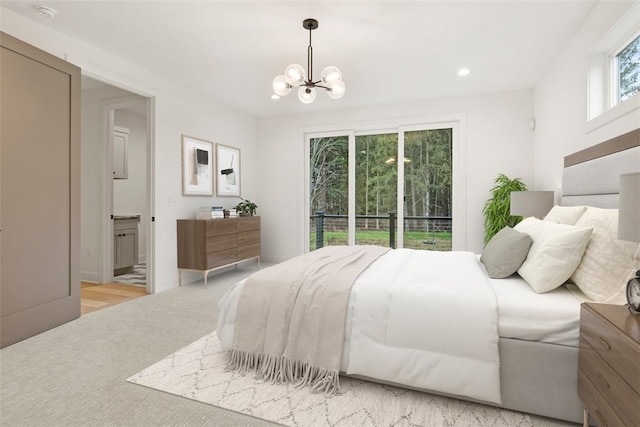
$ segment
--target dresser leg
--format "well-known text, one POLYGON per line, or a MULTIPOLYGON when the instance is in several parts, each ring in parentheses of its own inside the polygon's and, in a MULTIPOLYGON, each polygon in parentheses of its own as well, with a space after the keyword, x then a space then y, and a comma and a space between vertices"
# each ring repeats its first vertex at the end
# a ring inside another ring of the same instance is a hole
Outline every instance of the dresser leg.
POLYGON ((182 269, 179 269, 179 285, 181 288, 182 276, 182 269))
POLYGON ((207 289, 207 280, 208 272, 210 271, 203 271, 204 285, 204 289, 207 289))
POLYGON ((587 408, 585 406, 583 414, 583 427, 589 427, 589 412, 587 408))

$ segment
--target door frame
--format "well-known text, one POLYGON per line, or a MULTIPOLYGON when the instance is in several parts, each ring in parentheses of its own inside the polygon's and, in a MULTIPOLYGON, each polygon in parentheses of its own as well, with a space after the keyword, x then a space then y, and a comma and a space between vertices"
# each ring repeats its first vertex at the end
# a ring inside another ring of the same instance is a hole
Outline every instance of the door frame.
POLYGON ((154 220, 153 209, 153 176, 150 172, 154 152, 152 140, 150 136, 153 121, 152 110, 152 98, 146 97, 142 99, 136 95, 107 99, 101 102, 103 117, 103 125, 102 134, 104 138, 103 151, 105 166, 101 179, 102 184, 103 204, 107 213, 102 220, 102 235, 104 251, 102 255, 100 277, 101 283, 112 282, 114 278, 113 271, 113 228, 114 224, 113 217, 113 158, 112 154, 113 148, 113 129, 115 125, 115 111, 144 104, 146 108, 147 160, 145 202, 148 214, 144 221, 147 225, 145 232, 147 253, 146 258, 147 269, 146 274, 146 287, 147 293, 154 293, 153 266, 154 243, 153 229, 154 220))
MULTIPOLYGON (((147 124, 147 189, 146 193, 148 218, 146 245, 147 249, 146 260, 147 268, 146 287, 147 293, 155 293, 156 264, 155 225, 155 168, 156 146, 156 101, 159 90, 110 70, 105 69, 85 60, 69 55, 64 55, 67 61, 81 68, 82 75, 129 92, 136 95, 146 98, 147 124)), ((110 152, 106 152, 113 143, 109 125, 113 118, 113 114, 108 111, 110 106, 113 110, 117 105, 114 100, 114 104, 103 106, 104 118, 101 122, 103 127, 105 166, 102 177, 103 199, 104 210, 110 214, 105 214, 101 222, 102 226, 101 235, 104 242, 105 251, 101 261, 101 281, 110 280, 113 276, 113 271, 109 272, 113 260, 113 223, 111 215, 113 209, 112 194, 113 190, 112 181, 111 167, 113 160, 110 152), (108 186, 109 190, 104 189, 108 186)))

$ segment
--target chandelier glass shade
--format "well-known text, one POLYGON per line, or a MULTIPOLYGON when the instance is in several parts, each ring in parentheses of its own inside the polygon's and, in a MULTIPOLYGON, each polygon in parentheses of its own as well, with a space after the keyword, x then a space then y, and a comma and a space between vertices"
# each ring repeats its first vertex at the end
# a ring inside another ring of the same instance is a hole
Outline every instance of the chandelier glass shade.
POLYGON ((284 96, 288 95, 293 87, 299 87, 298 92, 298 97, 300 101, 306 104, 312 103, 316 97, 316 88, 321 88, 326 90, 328 96, 333 99, 339 99, 345 94, 345 85, 342 79, 342 74, 338 68, 334 66, 328 66, 322 72, 321 79, 317 81, 313 81, 313 50, 311 42, 311 31, 319 27, 316 19, 305 19, 303 22, 303 28, 309 30, 308 61, 307 65, 308 75, 308 79, 304 68, 298 64, 291 64, 285 70, 284 74, 274 78, 273 83, 273 90, 276 95, 280 96, 284 96))

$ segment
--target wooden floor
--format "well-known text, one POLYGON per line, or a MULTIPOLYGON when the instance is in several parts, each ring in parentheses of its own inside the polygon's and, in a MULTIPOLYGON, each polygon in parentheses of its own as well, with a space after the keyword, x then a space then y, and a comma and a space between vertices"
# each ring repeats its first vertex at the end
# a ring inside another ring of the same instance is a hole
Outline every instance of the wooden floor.
POLYGON ((104 284, 98 284, 86 282, 81 282, 81 315, 102 309, 119 303, 147 295, 145 287, 139 286, 114 283, 104 284))

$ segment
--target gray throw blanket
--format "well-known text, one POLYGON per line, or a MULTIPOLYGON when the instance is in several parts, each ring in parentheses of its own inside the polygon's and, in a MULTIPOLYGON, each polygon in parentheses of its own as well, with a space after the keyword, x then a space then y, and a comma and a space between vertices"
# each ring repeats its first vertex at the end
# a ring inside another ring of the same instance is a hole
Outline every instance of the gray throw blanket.
POLYGON ((339 391, 339 372, 343 350, 345 322, 350 289, 357 277, 374 261, 390 249, 374 246, 330 246, 300 256, 255 273, 247 279, 238 302, 235 329, 229 367, 245 374, 250 370, 255 370, 259 377, 278 383, 295 382, 302 386, 310 386, 314 392, 335 393, 339 391))

